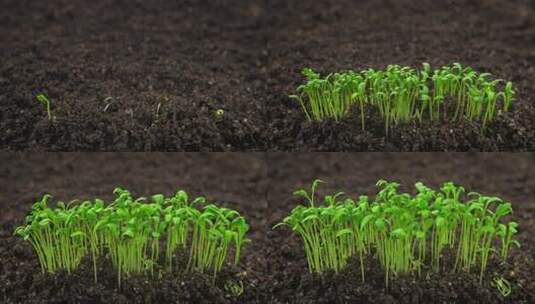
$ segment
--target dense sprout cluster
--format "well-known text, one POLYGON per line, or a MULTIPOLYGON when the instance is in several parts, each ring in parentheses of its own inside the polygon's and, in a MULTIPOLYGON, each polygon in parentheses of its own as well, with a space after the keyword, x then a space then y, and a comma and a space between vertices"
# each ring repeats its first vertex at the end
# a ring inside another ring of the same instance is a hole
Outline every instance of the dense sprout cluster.
POLYGON ((431 271, 437 272, 445 266, 454 271, 470 271, 479 267, 481 281, 491 255, 495 254, 503 260, 507 259, 510 247, 519 243, 512 238, 517 232, 517 223, 503 219, 512 212, 511 204, 496 197, 489 197, 470 192, 463 203, 464 189, 449 182, 443 184, 438 192, 420 183, 415 184, 417 195, 397 192, 399 184, 382 180, 376 184, 381 188, 372 202, 367 196, 361 196, 357 201, 350 198, 339 199, 342 193, 326 196, 322 205, 316 205, 313 194, 319 181, 313 182, 312 195, 301 189, 295 193, 307 199, 308 206, 298 205, 280 225, 287 225, 302 238, 310 272, 322 272, 330 268, 337 272, 345 267, 349 257, 355 255, 360 259, 362 281, 365 276, 363 264, 365 257, 374 254, 384 269, 387 287, 390 278, 402 273, 413 273, 420 275, 424 266, 431 271), (443 253, 448 249, 454 258, 451 265, 443 265, 443 253))
POLYGON ((107 206, 102 200, 86 201, 80 204, 66 204, 60 201, 54 209, 47 206, 50 196, 46 195, 38 202, 34 204, 31 212, 26 218, 26 225, 17 228, 15 233, 31 243, 39 259, 42 271, 53 273, 60 269, 71 272, 77 268, 84 256, 90 255, 93 262, 95 280, 97 280, 97 260, 108 255, 118 272, 118 280, 131 274, 153 273, 163 255, 165 269, 170 272, 175 268, 176 251, 181 248, 190 252, 186 271, 213 271, 214 276, 220 271, 231 248, 234 248, 234 263, 238 264, 242 247, 247 240, 246 235, 249 228, 244 218, 236 211, 211 204, 205 204, 205 198, 199 197, 190 202, 185 191, 178 191, 175 196, 168 198, 160 194, 152 196, 151 199, 141 198, 134 199, 128 191, 119 188, 114 191, 116 199, 107 206))
POLYGON ((499 79, 491 80, 489 73, 478 73, 469 67, 463 67, 458 63, 433 70, 428 63, 424 63, 423 68, 419 71, 409 67, 390 65, 384 70, 369 69, 359 72, 351 71, 331 74, 324 78, 309 68, 304 68, 303 73, 307 79, 306 83, 297 88, 298 95, 290 95, 299 101, 308 119, 316 121, 332 118, 338 121, 347 115, 351 106, 358 104, 360 114, 362 130, 365 126, 365 107, 376 108, 384 120, 386 132, 394 125, 415 120, 421 121, 426 117, 431 120, 438 120, 441 116, 441 107, 443 117, 456 121, 463 117, 469 120, 481 120, 484 126, 496 117, 496 108, 508 111, 515 96, 512 82, 507 82, 499 89, 498 84, 503 81, 499 79))

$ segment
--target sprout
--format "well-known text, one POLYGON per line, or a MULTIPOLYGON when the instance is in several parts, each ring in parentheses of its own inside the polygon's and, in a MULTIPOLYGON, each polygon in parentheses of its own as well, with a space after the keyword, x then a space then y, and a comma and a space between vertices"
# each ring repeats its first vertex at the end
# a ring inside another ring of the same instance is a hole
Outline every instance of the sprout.
POLYGON ((380 180, 377 184, 380 190, 371 202, 367 196, 361 196, 357 201, 350 198, 339 199, 342 193, 325 196, 323 205, 313 199, 318 180, 313 183, 311 195, 302 189, 293 193, 306 199, 307 205, 299 205, 292 210, 291 214, 273 228, 284 225, 289 227, 302 238, 310 272, 321 273, 328 269, 338 272, 345 267, 350 256, 359 256, 362 282, 365 276, 363 259, 374 253, 385 272, 385 279, 387 287, 390 279, 404 273, 415 273, 421 276, 422 266, 428 265, 432 271, 437 272, 444 268, 442 257, 446 248, 452 253, 455 262, 447 266, 455 272, 468 271, 479 267, 481 283, 489 260, 493 254, 506 260, 511 245, 519 245, 513 238, 517 231, 516 222, 505 222, 504 218, 513 212, 510 204, 496 197, 489 197, 471 192, 463 203, 464 189, 449 182, 443 184, 439 191, 432 190, 421 183, 416 183, 416 195, 398 192, 399 184, 380 180), (499 240, 500 248, 496 248, 499 240))
POLYGON ((51 102, 48 98, 44 93, 40 93, 36 95, 36 99, 40 102, 45 106, 47 112, 48 120, 52 120, 52 117, 50 107, 51 102))
POLYGON ((330 74, 324 78, 309 68, 302 70, 307 82, 298 87, 295 95, 289 97, 298 100, 306 116, 309 121, 322 121, 328 118, 338 121, 346 117, 354 104, 358 104, 360 114, 361 128, 365 129, 365 109, 369 107, 377 109, 384 121, 386 134, 392 126, 416 120, 421 122, 425 115, 432 121, 438 120, 442 117, 457 121, 462 117, 469 120, 481 120, 483 127, 492 122, 496 114, 496 108, 500 106, 503 111, 508 111, 515 95, 512 83, 508 81, 500 92, 497 88, 501 80, 489 80, 490 74, 486 73, 479 74, 469 67, 464 68, 458 63, 433 70, 428 63, 423 63, 423 67, 420 71, 407 67, 390 65, 384 70, 369 69, 359 72, 352 71, 330 74), (455 109, 455 113, 448 113, 448 105, 451 101, 455 109))
POLYGON ((216 119, 218 119, 222 118, 224 114, 224 110, 222 109, 218 109, 214 111, 213 114, 216 119))
POLYGON ((247 241, 246 234, 249 228, 244 218, 236 211, 210 204, 201 209, 199 205, 204 205, 205 201, 204 197, 199 197, 190 202, 186 192, 178 191, 175 196, 167 198, 161 194, 153 195, 150 199, 142 198, 134 199, 128 191, 118 188, 114 191, 116 198, 112 203, 106 206, 102 200, 87 201, 70 207, 59 201, 55 209, 47 207, 48 195, 34 205, 30 214, 26 219, 26 225, 17 228, 14 232, 31 243, 38 257, 43 272, 55 273, 58 269, 65 269, 70 273, 77 268, 83 256, 90 255, 93 262, 94 280, 97 281, 97 260, 108 255, 118 274, 118 284, 121 285, 121 279, 134 274, 148 274, 153 275, 162 254, 165 258, 165 269, 171 273, 174 269, 174 260, 177 250, 190 248, 189 262, 186 271, 203 271, 212 270, 214 278, 224 265, 229 251, 234 248, 234 263, 239 264, 241 249, 247 241))
POLYGON ((243 294, 244 290, 243 282, 240 280, 237 282, 231 280, 227 280, 224 285, 224 287, 225 291, 229 292, 232 296, 237 297, 241 296, 243 294))
POLYGON ((32 208, 32 212, 26 218, 27 225, 19 227, 15 230, 15 234, 30 242, 37 254, 41 267, 42 272, 54 273, 59 269, 63 269, 70 273, 76 269, 86 252, 86 240, 79 218, 79 209, 76 207, 68 210, 64 203, 59 203, 57 208, 53 209, 47 206, 50 195, 45 195, 40 201, 36 202, 32 208))
POLYGON ((504 298, 510 295, 512 290, 511 285, 509 281, 502 277, 495 277, 492 282, 492 286, 496 288, 504 298))

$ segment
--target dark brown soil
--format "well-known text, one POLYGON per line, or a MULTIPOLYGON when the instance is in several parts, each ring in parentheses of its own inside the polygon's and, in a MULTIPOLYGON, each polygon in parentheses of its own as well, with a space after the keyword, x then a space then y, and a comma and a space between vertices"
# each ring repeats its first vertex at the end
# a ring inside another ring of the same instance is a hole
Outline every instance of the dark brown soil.
POLYGON ((531 236, 535 233, 535 154, 398 153, 392 154, 375 153, 229 154, 101 153, 97 154, 69 153, 20 154, 0 153, 1 214, 0 219, 0 303, 293 303, 534 303, 535 283, 531 278, 535 270, 535 242, 531 236), (502 197, 512 202, 520 225, 519 239, 523 248, 514 250, 508 265, 492 264, 483 285, 479 285, 477 274, 451 274, 447 272, 419 279, 406 277, 395 280, 389 289, 385 289, 384 277, 378 265, 367 259, 365 284, 359 281, 357 264, 353 263, 341 274, 326 274, 321 277, 309 275, 300 240, 286 229, 271 230, 298 202, 290 195, 297 187, 308 187, 313 178, 321 178, 328 182, 319 188, 319 194, 344 189, 349 195, 372 194, 376 180, 383 178, 396 180, 408 186, 419 180, 433 186, 449 180, 464 185, 467 189, 502 197), (193 195, 203 195, 224 205, 235 208, 245 215, 252 227, 249 237, 253 240, 243 254, 243 262, 236 268, 228 268, 213 285, 210 278, 199 274, 175 274, 149 280, 145 278, 130 278, 118 290, 115 274, 107 261, 102 262, 98 285, 92 282, 92 272, 86 261, 74 275, 59 274, 54 276, 40 274, 37 258, 28 244, 12 235, 13 229, 22 222, 32 203, 44 193, 52 193, 58 199, 66 200, 96 197, 108 199, 115 186, 127 187, 136 195, 160 193, 171 194, 178 188, 185 189, 193 195), (513 286, 513 293, 505 299, 487 282, 495 273, 509 280, 513 286), (234 298, 223 286, 229 280, 244 283, 244 294, 234 298))
POLYGON ((71 1, 62 0, 40 1, 3 0, 0 15, 0 135, 0 147, 5 150, 170 150, 174 151, 253 150, 405 151, 410 150, 535 150, 535 89, 529 80, 535 78, 535 3, 531 0, 427 0, 421 1, 403 0, 355 1, 257 0, 247 1, 215 0, 71 1), (483 133, 479 124, 463 122, 456 124, 444 122, 405 125, 397 128, 386 138, 382 122, 376 114, 370 112, 367 131, 362 133, 355 115, 339 123, 328 121, 320 124, 307 122, 298 105, 287 97, 302 80, 300 70, 307 65, 326 73, 343 69, 381 68, 389 64, 419 66, 425 60, 436 66, 457 61, 515 82, 519 92, 513 111, 501 116, 483 133), (45 92, 52 99, 54 120, 48 121, 41 105, 33 98, 36 92, 45 92), (224 109, 224 117, 214 118, 215 109, 224 109))

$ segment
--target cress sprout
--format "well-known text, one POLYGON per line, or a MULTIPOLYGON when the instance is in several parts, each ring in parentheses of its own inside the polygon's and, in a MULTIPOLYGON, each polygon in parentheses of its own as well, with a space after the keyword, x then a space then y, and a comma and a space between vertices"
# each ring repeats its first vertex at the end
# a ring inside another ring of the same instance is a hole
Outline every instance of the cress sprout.
POLYGON ((432 70, 428 63, 424 63, 421 70, 391 64, 384 70, 367 69, 359 72, 351 71, 330 74, 323 78, 320 74, 307 67, 302 72, 307 81, 297 88, 297 93, 289 96, 299 101, 308 121, 321 121, 329 117, 337 121, 347 116, 351 107, 356 104, 359 113, 361 128, 365 129, 365 108, 373 108, 377 110, 384 121, 386 133, 395 125, 415 120, 420 122, 425 118, 435 122, 441 118, 457 121, 463 117, 468 120, 481 120, 483 127, 494 120, 497 110, 508 111, 515 96, 515 91, 511 82, 505 82, 500 79, 491 79, 489 73, 479 73, 469 67, 464 67, 458 63, 432 70), (500 91, 499 84, 504 82, 500 91))
POLYGON ((97 282, 97 260, 109 256, 117 272, 119 286, 122 279, 133 274, 154 274, 156 267, 161 266, 170 273, 178 267, 176 254, 179 249, 188 250, 189 256, 186 271, 212 272, 214 278, 222 268, 231 250, 234 252, 233 263, 238 264, 240 259, 242 246, 249 240, 245 237, 249 227, 245 220, 237 211, 206 203, 204 197, 199 197, 190 202, 186 192, 178 191, 174 197, 166 197, 160 193, 149 198, 133 198, 127 190, 118 188, 114 191, 116 198, 112 203, 107 205, 102 200, 86 201, 80 204, 65 204, 60 201, 54 209, 48 206, 49 195, 45 195, 42 200, 34 204, 30 213, 26 218, 26 224, 15 229, 15 233, 32 244, 40 263, 42 272, 54 273, 61 269, 70 273, 76 269, 84 256, 89 255, 93 263, 94 278, 97 282), (160 265, 161 257, 165 265, 160 265))
POLYGON ((484 196, 475 192, 464 195, 464 188, 449 182, 443 184, 440 190, 434 190, 419 182, 415 184, 416 195, 398 192, 399 184, 380 180, 377 184, 380 190, 373 200, 366 196, 361 196, 356 200, 349 198, 342 198, 342 193, 325 196, 322 205, 312 198, 318 184, 314 181, 310 194, 302 188, 294 193, 305 199, 305 205, 296 206, 285 219, 275 227, 283 225, 289 227, 302 238, 310 272, 321 273, 328 269, 338 272, 347 265, 348 257, 357 256, 360 262, 361 280, 365 280, 364 261, 369 255, 375 255, 385 272, 386 287, 390 279, 404 273, 414 273, 420 276, 424 268, 435 273, 446 267, 455 272, 479 269, 479 279, 481 283, 490 257, 495 255, 505 260, 512 245, 520 245, 513 237, 517 232, 517 223, 506 219, 512 212, 511 204, 499 198, 484 196), (450 251, 453 257, 452 263, 444 265, 443 257, 446 250, 450 251))
POLYGON ((38 93, 36 96, 37 101, 38 101, 44 105, 47 112, 48 120, 52 120, 51 110, 50 108, 51 102, 47 96, 43 93, 38 93))

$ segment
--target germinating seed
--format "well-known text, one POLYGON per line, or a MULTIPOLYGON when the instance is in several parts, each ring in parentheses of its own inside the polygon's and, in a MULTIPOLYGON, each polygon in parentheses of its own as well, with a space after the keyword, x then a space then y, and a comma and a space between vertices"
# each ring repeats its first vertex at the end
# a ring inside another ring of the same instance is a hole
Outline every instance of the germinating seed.
POLYGON ((504 217, 512 213, 511 204, 496 197, 488 197, 474 192, 464 195, 464 189, 449 182, 443 184, 439 191, 432 190, 421 183, 416 183, 417 195, 397 192, 399 184, 380 180, 377 184, 380 190, 372 202, 367 196, 361 196, 357 201, 350 198, 341 199, 342 193, 325 196, 323 203, 319 204, 313 197, 319 181, 313 183, 310 194, 302 188, 293 194, 304 198, 307 205, 299 205, 292 210, 291 214, 275 227, 283 225, 288 226, 302 238, 310 272, 321 273, 328 269, 338 272, 345 267, 350 256, 357 256, 360 262, 361 280, 365 280, 364 259, 372 253, 376 256, 385 272, 386 286, 391 278, 402 273, 415 273, 420 276, 424 265, 436 273, 444 267, 442 257, 445 249, 449 249, 454 257, 454 264, 447 266, 455 272, 468 271, 479 268, 480 283, 491 255, 497 255, 506 261, 511 245, 520 245, 513 237, 517 232, 517 222, 505 222, 504 217))
POLYGON ((325 78, 308 67, 302 72, 307 79, 306 83, 297 88, 297 94, 289 97, 298 100, 306 116, 309 121, 321 121, 327 118, 331 118, 337 121, 347 116, 351 107, 356 104, 360 115, 361 128, 365 130, 365 108, 370 107, 375 108, 384 120, 386 132, 393 126, 414 120, 421 121, 426 117, 431 121, 438 120, 441 116, 456 122, 462 117, 469 120, 481 120, 484 126, 493 120, 499 103, 503 112, 508 111, 515 96, 512 82, 506 82, 501 92, 497 87, 502 80, 490 80, 488 73, 478 73, 469 67, 462 67, 458 62, 432 71, 429 63, 423 63, 423 68, 419 71, 406 66, 390 65, 384 70, 369 69, 359 72, 352 71, 330 74, 325 78), (447 100, 453 101, 452 108, 447 107, 447 100), (455 109, 449 114, 445 109, 455 109))
POLYGON ((48 120, 52 120, 51 107, 50 109, 51 102, 48 97, 44 94, 42 93, 40 93, 36 95, 37 102, 38 101, 44 105, 47 112, 47 114, 48 120))
POLYGON ((108 255, 117 271, 119 286, 122 278, 135 274, 148 273, 153 274, 162 253, 165 258, 165 269, 170 272, 175 269, 176 251, 180 248, 189 250, 187 271, 212 271, 214 278, 223 267, 230 249, 234 248, 234 263, 239 264, 242 246, 249 240, 245 237, 249 228, 244 218, 236 211, 211 204, 205 204, 205 198, 199 197, 190 202, 185 191, 178 191, 176 195, 168 198, 160 194, 153 196, 149 199, 142 198, 134 199, 127 190, 115 189, 116 199, 108 206, 101 200, 87 201, 77 205, 68 206, 60 201, 55 209, 48 206, 49 195, 45 195, 42 200, 34 204, 31 212, 26 218, 26 225, 16 228, 15 233, 31 243, 37 255, 43 272, 55 273, 60 268, 70 273, 78 267, 82 258, 89 254, 93 262, 94 278, 97 282, 97 260, 108 255), (162 241, 165 245, 160 249, 162 241))

